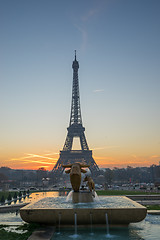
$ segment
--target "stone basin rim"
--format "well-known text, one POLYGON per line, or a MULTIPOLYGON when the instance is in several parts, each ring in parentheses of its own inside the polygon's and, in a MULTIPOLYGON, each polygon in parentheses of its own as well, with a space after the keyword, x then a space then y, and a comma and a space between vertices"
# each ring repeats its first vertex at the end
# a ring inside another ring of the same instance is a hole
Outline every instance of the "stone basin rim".
POLYGON ((93 208, 88 207, 80 208, 81 207, 77 208, 51 208, 53 207, 49 208, 26 208, 29 206, 26 206, 22 208, 21 207, 20 211, 26 210, 30 211, 34 210, 32 211, 42 210, 40 211, 47 210, 56 210, 54 211, 62 210, 66 211, 73 210, 71 211, 78 210, 85 210, 90 209, 95 210, 93 209, 98 210, 120 210, 118 209, 123 210, 137 210, 146 209, 146 207, 145 206, 139 207, 125 207, 127 208, 123 207, 104 207, 100 208, 100 207, 95 208, 97 207, 93 208))
POLYGON ((32 203, 20 209, 20 214, 22 219, 27 222, 34 222, 48 224, 58 225, 60 220, 62 225, 74 225, 74 217, 77 213, 77 225, 89 225, 91 220, 89 215, 92 214, 92 219, 93 225, 98 224, 106 224, 106 214, 108 215, 108 219, 110 224, 127 224, 142 221, 146 217, 147 211, 145 207, 126 197, 120 197, 121 198, 125 198, 126 205, 121 205, 117 201, 116 205, 112 206, 102 205, 104 206, 96 205, 96 201, 94 206, 88 205, 88 206, 80 205, 78 207, 73 205, 68 207, 56 205, 52 205, 48 206, 46 201, 46 207, 45 204, 45 200, 41 199, 43 203, 41 207, 41 202, 37 201, 37 206, 32 203), (127 201, 129 205, 127 207, 127 201))

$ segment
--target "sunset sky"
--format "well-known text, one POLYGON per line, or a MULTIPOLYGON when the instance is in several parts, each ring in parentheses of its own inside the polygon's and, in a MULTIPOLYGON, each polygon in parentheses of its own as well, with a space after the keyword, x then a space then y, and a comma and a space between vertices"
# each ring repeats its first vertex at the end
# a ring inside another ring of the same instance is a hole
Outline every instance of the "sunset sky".
POLYGON ((80 65, 79 72, 80 97, 82 117, 86 137, 89 147, 93 152, 93 156, 96 162, 100 167, 104 167, 149 166, 153 164, 158 165, 160 160, 160 0, 83 0, 79 1, 73 0, 0 0, 0 167, 5 166, 17 169, 37 169, 41 167, 51 170, 58 159, 60 150, 62 150, 65 140, 70 117, 73 73, 72 74, 72 62, 74 58, 74 50, 77 49, 77 59, 80 65))

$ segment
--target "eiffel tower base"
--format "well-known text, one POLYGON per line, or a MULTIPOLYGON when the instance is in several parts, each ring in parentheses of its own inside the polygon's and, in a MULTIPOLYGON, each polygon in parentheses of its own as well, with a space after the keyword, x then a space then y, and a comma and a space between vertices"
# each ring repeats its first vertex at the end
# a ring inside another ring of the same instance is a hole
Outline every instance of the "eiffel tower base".
POLYGON ((77 162, 79 162, 90 165, 89 169, 90 169, 92 177, 94 178, 101 173, 100 172, 99 168, 97 165, 94 160, 92 156, 92 150, 72 150, 70 151, 60 151, 60 156, 56 164, 53 169, 54 175, 55 173, 57 178, 58 177, 62 176, 64 169, 62 166, 64 163, 64 165, 71 164, 77 162))

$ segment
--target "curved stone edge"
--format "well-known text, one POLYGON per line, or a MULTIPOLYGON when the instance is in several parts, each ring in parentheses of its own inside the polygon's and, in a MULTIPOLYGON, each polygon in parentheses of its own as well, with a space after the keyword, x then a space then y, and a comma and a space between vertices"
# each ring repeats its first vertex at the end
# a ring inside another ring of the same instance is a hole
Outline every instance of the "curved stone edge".
POLYGON ((146 216, 147 212, 147 210, 144 206, 139 208, 103 208, 95 209, 97 208, 91 209, 92 208, 82 209, 29 209, 21 208, 20 211, 21 218, 26 222, 31 223, 38 223, 49 224, 58 225, 59 223, 59 218, 60 220, 60 224, 63 225, 74 225, 74 220, 75 212, 77 215, 77 224, 79 225, 90 224, 91 220, 91 214, 92 216, 92 223, 95 224, 105 224, 106 222, 106 214, 107 212, 109 224, 126 224, 138 222, 142 221, 146 216))

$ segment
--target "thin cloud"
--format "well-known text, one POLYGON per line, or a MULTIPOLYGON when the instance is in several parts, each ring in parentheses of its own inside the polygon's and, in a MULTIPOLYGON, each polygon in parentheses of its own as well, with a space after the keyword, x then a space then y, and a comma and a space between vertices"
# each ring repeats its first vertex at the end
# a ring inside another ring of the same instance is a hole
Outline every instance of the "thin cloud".
POLYGON ((43 164, 51 165, 52 164, 53 166, 53 162, 51 163, 49 162, 37 161, 32 160, 31 163, 36 163, 40 164, 38 163, 43 164))
POLYGON ((82 15, 82 21, 85 22, 87 21, 92 17, 98 13, 99 9, 92 9, 94 8, 90 9, 89 10, 83 17, 82 15))
POLYGON ((106 9, 106 4, 107 4, 106 0, 100 0, 102 1, 98 1, 97 0, 96 5, 93 6, 85 12, 81 18, 81 19, 84 23, 88 21, 94 17, 95 16, 101 14, 101 13, 104 9, 105 7, 106 9))
MULTIPOLYGON (((28 153, 24 155, 28 155, 26 156, 25 156, 17 158, 13 158, 7 161, 14 161, 12 160, 17 161, 24 161, 22 162, 26 161, 28 162, 29 161, 33 161, 32 158, 44 159, 49 160, 53 160, 51 161, 57 160, 57 158, 53 158, 41 155, 36 154, 32 154, 28 153)), ((38 159, 37 162, 39 161, 38 159)))
POLYGON ((102 92, 104 92, 104 89, 97 89, 92 91, 95 93, 102 92))
POLYGON ((81 49, 84 50, 86 49, 86 47, 88 39, 88 35, 85 29, 75 24, 76 25, 74 25, 79 32, 80 32, 82 41, 81 45, 81 49))
POLYGON ((33 163, 42 164, 53 165, 54 162, 56 162, 56 160, 51 162, 49 162, 37 160, 28 159, 27 161, 26 159, 22 161, 21 159, 21 164, 25 164, 28 163, 32 164, 33 163))
POLYGON ((156 155, 152 155, 154 156, 151 156, 151 158, 160 158, 160 156, 156 155))
POLYGON ((29 158, 29 157, 36 158, 42 158, 51 160, 54 159, 46 156, 45 156, 34 154, 28 154, 28 157, 25 157, 23 158, 29 158))
MULTIPOLYGON (((15 161, 18 162, 22 162, 20 163, 24 162, 28 163, 29 162, 35 162, 39 163, 42 161, 38 160, 40 159, 34 160, 31 158, 26 158, 28 159, 24 158, 13 158, 9 160, 6 161, 9 162, 15 161)), ((43 162, 46 163, 47 165, 47 163, 52 164, 57 161, 57 158, 52 158, 52 162, 50 163, 46 160, 46 161, 43 162)))
POLYGON ((47 153, 43 155, 45 156, 56 155, 60 154, 57 152, 58 153, 52 152, 51 153, 47 153))
POLYGON ((119 148, 121 146, 103 146, 101 147, 93 148, 93 150, 101 150, 106 149, 119 148))
POLYGON ((112 160, 113 162, 114 158, 112 157, 104 157, 94 156, 94 159, 101 160, 112 160))
MULTIPOLYGON (((79 32, 81 33, 82 39, 81 49, 84 50, 85 50, 87 45, 88 39, 88 34, 86 29, 87 25, 86 22, 90 20, 92 20, 93 17, 97 15, 104 9, 104 5, 105 1, 104 0, 104 4, 102 0, 102 2, 100 4, 99 1, 97 6, 93 6, 89 8, 91 9, 87 9, 85 13, 81 16, 79 20, 80 20, 78 25, 76 24, 74 24, 74 25, 79 32)), ((76 14, 76 18, 77 20, 77 16, 76 14)))

